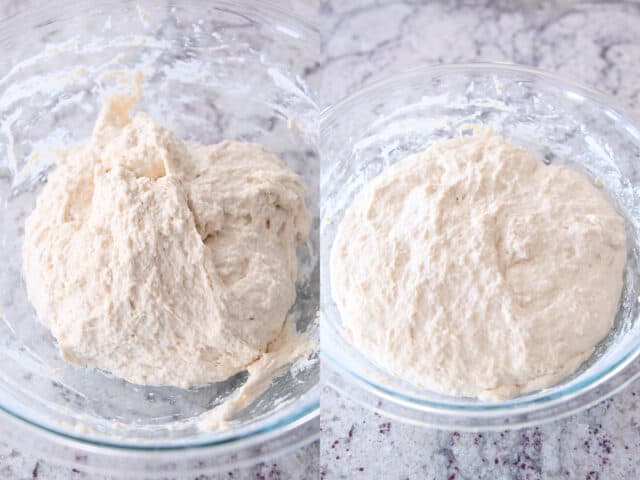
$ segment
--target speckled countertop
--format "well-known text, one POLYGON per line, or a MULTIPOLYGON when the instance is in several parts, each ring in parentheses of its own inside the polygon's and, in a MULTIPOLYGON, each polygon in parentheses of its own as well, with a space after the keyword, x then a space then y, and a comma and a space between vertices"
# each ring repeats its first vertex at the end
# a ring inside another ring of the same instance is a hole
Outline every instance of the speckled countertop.
MULTIPOLYGON (((186 477, 178 473, 174 473, 159 477, 148 477, 157 480, 173 480, 178 478, 184 480, 302 480, 318 478, 318 458, 319 442, 317 441, 289 454, 263 462, 248 468, 228 470, 217 474, 203 474, 186 477)), ((0 440, 0 480, 111 480, 115 477, 86 472, 80 460, 77 466, 69 468, 56 465, 55 461, 44 459, 32 454, 21 445, 17 444, 8 445, 0 440)))
MULTIPOLYGON (((318 68, 322 76, 322 98, 325 105, 356 91, 364 83, 416 65, 474 61, 505 61, 534 66, 570 77, 616 96, 621 104, 636 112, 640 107, 640 2, 583 3, 571 1, 414 1, 332 1, 324 2, 322 9, 325 54, 318 68)), ((322 397, 321 477, 327 479, 349 479, 522 480, 529 479, 634 480, 640 478, 640 385, 636 384, 596 407, 563 420, 523 430, 475 434, 424 429, 389 420, 356 405, 348 398, 325 386, 322 397)))

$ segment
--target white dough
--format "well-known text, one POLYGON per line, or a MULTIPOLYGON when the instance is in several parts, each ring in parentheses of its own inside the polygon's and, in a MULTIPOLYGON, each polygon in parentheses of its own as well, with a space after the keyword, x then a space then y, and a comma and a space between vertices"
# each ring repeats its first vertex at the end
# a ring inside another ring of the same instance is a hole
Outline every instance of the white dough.
POLYGON ((91 141, 65 150, 26 223, 24 265, 28 294, 41 321, 53 331, 64 359, 72 363, 95 366, 135 383, 184 387, 224 380, 260 359, 281 334, 288 311, 294 302, 297 271, 296 246, 307 237, 311 218, 303 200, 304 188, 299 178, 274 155, 260 145, 227 141, 209 146, 187 143, 140 112, 130 119, 128 112, 138 97, 119 97, 108 100, 96 124, 91 141))
POLYGON ((331 260, 332 294, 340 311, 347 337, 378 366, 418 386, 453 395, 500 399, 551 385, 574 371, 591 353, 612 327, 622 289, 626 249, 624 220, 585 176, 565 167, 546 166, 529 152, 490 135, 465 137, 434 143, 429 149, 394 164, 364 187, 345 213, 332 249, 331 260))

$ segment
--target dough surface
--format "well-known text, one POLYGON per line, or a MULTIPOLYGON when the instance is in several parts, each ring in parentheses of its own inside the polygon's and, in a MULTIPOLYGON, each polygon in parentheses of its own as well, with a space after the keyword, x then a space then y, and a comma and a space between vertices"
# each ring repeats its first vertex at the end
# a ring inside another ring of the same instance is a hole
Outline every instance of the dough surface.
POLYGON ((128 113, 138 97, 114 96, 105 103, 89 142, 64 150, 25 226, 24 266, 28 295, 40 319, 57 338, 62 357, 69 362, 97 367, 134 383, 186 387, 226 379, 257 361, 281 335, 288 311, 294 302, 297 271, 296 246, 308 236, 311 216, 304 203, 304 188, 299 178, 274 155, 260 145, 228 141, 208 146, 185 142, 141 112, 131 118, 128 113))
POLYGON ((591 353, 612 327, 622 289, 626 249, 624 220, 585 176, 565 167, 547 166, 523 148, 510 145, 504 138, 489 135, 464 137, 434 143, 430 148, 396 163, 364 187, 347 210, 337 232, 331 255, 332 296, 337 303, 348 339, 377 365, 408 382, 446 394, 499 400, 551 385, 574 371, 591 353))

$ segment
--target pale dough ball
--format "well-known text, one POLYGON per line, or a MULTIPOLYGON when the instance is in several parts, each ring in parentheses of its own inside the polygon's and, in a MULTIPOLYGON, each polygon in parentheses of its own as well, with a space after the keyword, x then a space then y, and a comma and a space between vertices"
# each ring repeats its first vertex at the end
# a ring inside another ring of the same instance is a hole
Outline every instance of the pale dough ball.
POLYGON ((136 383, 184 387, 222 380, 248 367, 280 336, 288 311, 294 302, 297 271, 296 246, 307 237, 311 217, 304 203, 302 181, 275 156, 260 145, 228 141, 209 146, 185 143, 141 112, 131 120, 125 111, 132 105, 128 97, 114 97, 104 106, 91 141, 64 151, 25 226, 24 265, 28 294, 41 321, 51 329, 65 361, 94 366, 136 383))
POLYGON ((587 178, 568 168, 544 165, 525 149, 511 145, 501 137, 488 135, 453 139, 435 143, 427 150, 395 163, 363 188, 346 212, 339 227, 331 255, 332 294, 338 306, 348 339, 376 364, 413 384, 447 394, 497 399, 548 386, 574 371, 591 353, 612 327, 622 289, 626 250, 624 220, 587 178))

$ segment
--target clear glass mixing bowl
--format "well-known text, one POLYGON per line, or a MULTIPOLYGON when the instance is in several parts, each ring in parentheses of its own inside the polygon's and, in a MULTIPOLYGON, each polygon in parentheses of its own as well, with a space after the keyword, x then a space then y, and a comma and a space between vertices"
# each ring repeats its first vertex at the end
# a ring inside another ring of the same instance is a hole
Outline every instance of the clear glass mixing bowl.
POLYGON ((420 68, 371 85, 323 112, 320 125, 322 166, 321 181, 321 340, 323 379, 363 404, 388 416, 410 423, 451 429, 484 430, 540 423, 587 407, 607 397, 637 377, 640 372, 640 323, 638 319, 638 259, 640 243, 639 229, 640 132, 634 123, 602 94, 557 76, 524 67, 492 64, 471 64, 420 68), (423 150, 435 140, 470 133, 474 126, 491 127, 514 143, 532 149, 544 162, 568 165, 593 179, 600 178, 603 190, 626 220, 628 247, 624 289, 614 328, 589 359, 573 375, 554 386, 505 401, 487 402, 443 395, 417 388, 392 376, 372 363, 345 340, 339 313, 331 297, 329 257, 336 231, 346 208, 362 186, 389 165, 413 153, 423 150))
POLYGON ((300 269, 296 303, 292 310, 299 331, 307 331, 317 342, 317 315, 319 299, 319 276, 317 110, 301 73, 318 58, 318 30, 301 16, 264 1, 225 1, 135 2, 109 0, 90 2, 29 2, 0 23, 0 198, 2 209, 0 215, 0 408, 11 417, 23 420, 10 429, 20 446, 34 446, 51 460, 78 463, 77 452, 82 452, 82 468, 134 475, 166 470, 208 471, 251 463, 318 438, 319 364, 317 349, 279 375, 265 393, 235 415, 227 429, 206 432, 197 427, 198 415, 223 402, 246 378, 246 372, 227 381, 188 390, 134 385, 95 370, 68 365, 60 358, 53 336, 39 323, 27 299, 22 274, 21 251, 24 221, 55 162, 55 147, 88 139, 105 93, 131 90, 131 78, 136 71, 143 72, 142 97, 137 107, 176 131, 180 138, 210 144, 226 138, 262 143, 278 154, 308 185, 306 201, 315 216, 310 239, 298 250, 300 269))

